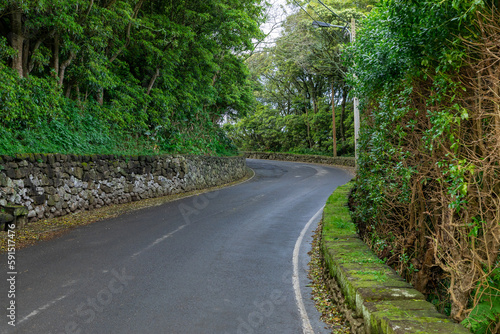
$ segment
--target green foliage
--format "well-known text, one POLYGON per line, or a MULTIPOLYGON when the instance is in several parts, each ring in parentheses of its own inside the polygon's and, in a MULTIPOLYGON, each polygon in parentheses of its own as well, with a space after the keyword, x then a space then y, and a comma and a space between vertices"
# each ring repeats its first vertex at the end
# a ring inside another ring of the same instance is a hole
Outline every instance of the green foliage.
MULTIPOLYGON (((361 147, 358 194, 360 200, 366 195, 366 200, 361 200, 357 213, 360 219, 372 219, 379 216, 381 206, 386 200, 387 193, 400 193, 399 201, 406 202, 410 200, 409 186, 416 171, 414 166, 402 165, 402 160, 415 152, 409 150, 409 135, 417 131, 415 118, 420 112, 412 102, 414 92, 415 83, 432 77, 432 86, 433 96, 426 103, 428 109, 462 88, 452 81, 452 76, 462 65, 461 61, 464 49, 459 36, 462 32, 468 34, 466 17, 455 8, 465 5, 466 1, 443 2, 439 1, 406 2, 396 1, 384 1, 363 23, 356 45, 351 49, 348 57, 352 70, 350 80, 356 87, 356 94, 362 98, 362 108, 369 117, 364 124, 361 140, 361 147)), ((462 110, 458 110, 460 115, 457 119, 457 107, 446 107, 435 110, 428 110, 428 116, 432 126, 422 135, 426 146, 413 148, 433 152, 435 143, 445 136, 457 145, 458 136, 453 134, 462 117, 466 117, 462 110)), ((457 193, 464 189, 458 169, 463 174, 466 169, 461 169, 459 161, 447 161, 445 171, 452 192, 457 193)))
POLYGON ((461 323, 470 329, 473 333, 480 334, 494 334, 494 326, 500 322, 500 296, 497 291, 497 293, 488 298, 481 300, 468 317, 461 323))
POLYGON ((234 149, 220 131, 219 123, 227 115, 245 114, 254 103, 243 54, 252 48, 252 39, 261 36, 259 28, 263 11, 259 1, 213 0, 202 2, 143 1, 121 0, 111 2, 72 0, 54 1, 0 1, 0 101, 2 136, 9 139, 2 153, 21 151, 55 151, 76 152, 95 151, 126 152, 133 150, 226 154, 234 149))
MULTIPOLYGON (((488 70, 494 72, 486 59, 488 35, 479 22, 483 13, 493 14, 484 1, 468 0, 444 1, 435 0, 415 1, 385 0, 361 24, 356 43, 349 49, 345 59, 350 68, 349 81, 361 101, 362 119, 357 181, 353 199, 356 203, 353 215, 364 238, 379 255, 428 295, 449 302, 451 316, 460 321, 467 317, 467 308, 475 308, 464 323, 477 333, 485 333, 499 321, 498 272, 491 263, 498 255, 498 205, 490 199, 498 196, 498 145, 491 115, 498 106, 498 98, 489 98, 481 87, 498 87, 498 76, 487 77, 488 70), (449 282, 444 295, 440 283, 444 281, 449 282)), ((494 27, 499 21, 494 14, 489 26, 494 27)))
POLYGON ((488 286, 484 287, 479 287, 476 293, 481 298, 470 314, 462 323, 462 324, 470 329, 473 333, 482 334, 495 334, 495 328, 500 322, 500 259, 496 262, 496 266, 492 273, 488 278, 488 286))
POLYGON ((353 235, 357 233, 357 230, 355 225, 351 219, 349 210, 347 205, 349 194, 353 186, 353 181, 337 188, 328 199, 323 210, 323 238, 326 240, 334 240, 342 235, 353 235))
MULTIPOLYGON (((349 37, 336 28, 316 29, 312 26, 312 17, 336 24, 345 24, 344 20, 339 23, 338 18, 318 3, 312 2, 306 6, 309 15, 300 9, 288 16, 282 26, 283 30, 275 45, 250 56, 247 61, 254 86, 254 93, 260 104, 234 126, 227 126, 230 135, 241 149, 270 151, 311 153, 333 155, 332 96, 335 109, 336 151, 339 155, 354 155, 352 99, 348 94, 351 88, 344 80, 346 69, 340 58, 349 37)), ((375 1, 327 1, 326 4, 338 12, 346 19, 361 17, 369 11, 375 1)))
POLYGON ((285 152, 304 154, 331 155, 332 150, 331 141, 331 112, 326 110, 317 112, 309 121, 311 127, 310 134, 316 144, 311 148, 307 139, 307 114, 296 115, 296 114, 284 115, 276 110, 264 105, 258 105, 255 112, 239 119, 237 123, 233 124, 225 124, 224 129, 228 135, 240 149, 251 151, 262 151, 285 152))

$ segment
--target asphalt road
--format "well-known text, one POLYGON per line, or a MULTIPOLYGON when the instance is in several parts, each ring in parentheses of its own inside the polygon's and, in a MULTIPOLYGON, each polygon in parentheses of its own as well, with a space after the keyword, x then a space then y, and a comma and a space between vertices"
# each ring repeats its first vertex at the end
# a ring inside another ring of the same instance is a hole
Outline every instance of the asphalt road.
POLYGON ((17 252, 17 274, 15 285, 16 327, 8 325, 8 292, 10 287, 6 256, 2 256, 2 279, 0 294, 2 302, 0 333, 97 333, 311 333, 325 333, 312 302, 306 272, 312 232, 319 218, 317 214, 334 188, 347 182, 352 177, 341 169, 301 163, 255 160, 248 160, 248 164, 256 173, 255 177, 245 183, 135 212, 76 229, 64 236, 17 252))

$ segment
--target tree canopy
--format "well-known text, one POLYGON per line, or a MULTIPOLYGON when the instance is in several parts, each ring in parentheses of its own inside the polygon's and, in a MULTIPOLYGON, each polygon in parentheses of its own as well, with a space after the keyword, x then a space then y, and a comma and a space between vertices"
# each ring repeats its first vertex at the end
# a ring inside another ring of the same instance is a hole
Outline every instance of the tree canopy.
POLYGON ((340 58, 349 40, 349 23, 352 18, 360 18, 367 14, 375 1, 366 0, 349 2, 337 1, 324 1, 325 7, 316 2, 312 2, 296 7, 293 13, 283 22, 281 35, 272 46, 252 55, 247 61, 255 87, 255 94, 260 106, 234 126, 227 126, 231 136, 241 148, 255 150, 290 151, 308 153, 332 154, 333 137, 332 128, 332 99, 335 116, 336 141, 339 141, 338 153, 352 155, 354 150, 353 133, 352 100, 349 95, 350 87, 345 81, 346 68, 340 58), (347 30, 335 28, 315 28, 312 24, 314 20, 325 22, 336 25, 348 26, 347 30))
POLYGON ((253 106, 254 100, 242 54, 253 48, 252 40, 262 34, 259 28, 263 12, 260 1, 224 0, 190 1, 110 0, 11 1, 0 1, 0 70, 3 89, 1 93, 2 124, 0 149, 9 152, 24 150, 50 151, 54 149, 83 152, 96 145, 85 140, 85 133, 79 138, 72 136, 91 123, 84 132, 88 134, 95 125, 99 128, 94 134, 110 151, 115 143, 129 142, 131 147, 141 145, 158 150, 212 152, 224 146, 218 124, 225 115, 247 112, 253 106), (63 127, 70 136, 63 136, 55 127, 63 127), (73 146, 82 140, 88 144, 86 148, 73 146), (55 142, 62 144, 51 148, 49 144, 55 142), (44 138, 50 135, 52 139, 44 143, 44 138))

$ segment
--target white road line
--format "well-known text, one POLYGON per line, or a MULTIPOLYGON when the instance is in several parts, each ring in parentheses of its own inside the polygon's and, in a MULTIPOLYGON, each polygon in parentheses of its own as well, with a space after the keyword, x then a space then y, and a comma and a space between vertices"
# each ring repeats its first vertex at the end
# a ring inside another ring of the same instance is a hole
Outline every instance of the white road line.
POLYGON ((61 300, 67 297, 69 294, 68 295, 64 295, 46 304, 34 311, 29 314, 17 322, 19 324, 20 324, 32 317, 37 315, 38 314, 51 306, 61 300))
POLYGON ((160 243, 166 239, 170 237, 184 228, 189 224, 185 224, 180 226, 175 230, 157 239, 152 243, 140 251, 132 255, 132 259, 133 258, 139 255, 156 245, 160 243))
POLYGON ((310 323, 304 304, 302 297, 300 286, 299 277, 299 250, 305 234, 311 225, 321 214, 324 207, 322 207, 308 222, 301 232, 299 238, 297 239, 293 253, 293 274, 292 278, 293 286, 295 294, 297 306, 299 310, 302 321, 303 333, 306 334, 315 334, 310 323))
MULTIPOLYGON (((157 239, 152 243, 141 250, 135 253, 130 258, 134 258, 146 251, 165 240, 189 225, 189 223, 180 226, 175 230, 157 239)), ((174 200, 178 201, 211 192, 215 192, 245 183, 253 179, 256 175, 255 171, 253 170, 252 169, 253 174, 250 178, 242 182, 237 183, 230 186, 223 186, 222 188, 214 190, 202 191, 199 193, 184 197, 174 200)), ((260 195, 263 196, 265 195, 260 195)))

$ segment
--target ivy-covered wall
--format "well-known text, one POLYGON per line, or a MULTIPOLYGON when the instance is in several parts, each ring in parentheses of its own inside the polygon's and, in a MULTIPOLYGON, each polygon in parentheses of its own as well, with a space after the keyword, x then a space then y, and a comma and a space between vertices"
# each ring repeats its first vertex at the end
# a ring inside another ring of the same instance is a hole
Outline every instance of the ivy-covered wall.
POLYGON ((410 282, 444 313, 461 322, 475 333, 500 333, 500 61, 500 7, 498 1, 457 0, 453 1, 428 0, 424 1, 407 1, 389 0, 381 2, 360 25, 356 41, 347 53, 351 64, 350 80, 360 101, 362 119, 356 184, 351 201, 354 218, 362 238, 384 260, 410 282))

